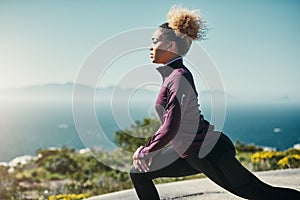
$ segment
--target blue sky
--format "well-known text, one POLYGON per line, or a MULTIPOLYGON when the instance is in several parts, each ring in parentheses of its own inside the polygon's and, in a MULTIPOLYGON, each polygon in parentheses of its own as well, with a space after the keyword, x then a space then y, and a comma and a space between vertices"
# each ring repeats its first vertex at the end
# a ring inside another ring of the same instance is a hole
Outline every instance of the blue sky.
MULTIPOLYGON (((171 6, 175 4, 192 9, 199 9, 208 23, 210 30, 208 34, 208 40, 198 43, 204 48, 216 65, 221 75, 226 92, 236 97, 267 98, 272 99, 276 98, 288 99, 295 102, 300 102, 300 62, 298 58, 300 54, 300 11, 300 1, 292 0, 239 0, 219 1, 215 0, 207 1, 196 0, 184 1, 111 1, 80 0, 76 1, 56 0, 36 1, 30 0, 24 1, 0 0, 0 88, 12 88, 38 84, 74 82, 82 64, 89 54, 97 45, 113 35, 136 28, 149 27, 155 27, 166 21, 166 14, 171 6)), ((139 60, 144 63, 150 62, 150 58, 141 56, 139 60)), ((201 90, 201 86, 197 87, 201 90)))

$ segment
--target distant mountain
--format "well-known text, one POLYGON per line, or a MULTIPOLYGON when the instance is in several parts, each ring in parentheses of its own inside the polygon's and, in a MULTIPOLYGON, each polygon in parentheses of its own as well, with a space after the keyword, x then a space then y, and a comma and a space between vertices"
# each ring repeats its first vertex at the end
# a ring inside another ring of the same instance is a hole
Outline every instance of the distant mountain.
MULTIPOLYGON (((122 88, 115 86, 104 87, 100 88, 96 88, 86 85, 80 84, 76 84, 72 82, 68 82, 63 84, 55 83, 51 83, 40 85, 36 85, 19 88, 8 89, 0 91, 0 100, 11 100, 15 101, 22 100, 20 101, 32 100, 65 101, 72 101, 72 98, 80 98, 80 100, 84 100, 88 97, 95 98, 96 101, 139 101, 148 101, 155 102, 158 92, 144 88, 135 90, 134 88, 122 88), (75 94, 73 92, 75 87, 75 94)), ((290 100, 289 96, 286 95, 270 97, 266 97, 260 96, 258 100, 257 97, 234 96, 225 92, 221 90, 206 90, 202 91, 198 91, 199 95, 199 102, 211 102, 212 99, 217 101, 221 100, 222 101, 225 95, 226 103, 235 102, 281 102, 285 102, 290 100)))
POLYGON ((71 82, 68 82, 63 84, 52 83, 40 85, 36 85, 20 88, 8 89, 0 91, 2 101, 3 100, 47 100, 51 101, 53 100, 57 101, 61 100, 65 101, 68 100, 72 100, 73 96, 73 92, 75 88, 74 94, 79 98, 83 98, 84 99, 87 95, 91 95, 95 97, 95 99, 100 101, 109 100, 113 98, 122 99, 126 98, 139 100, 152 98, 156 96, 156 92, 146 89, 141 89, 135 90, 131 88, 125 89, 113 86, 100 88, 94 88, 86 85, 80 84, 75 84, 71 82))

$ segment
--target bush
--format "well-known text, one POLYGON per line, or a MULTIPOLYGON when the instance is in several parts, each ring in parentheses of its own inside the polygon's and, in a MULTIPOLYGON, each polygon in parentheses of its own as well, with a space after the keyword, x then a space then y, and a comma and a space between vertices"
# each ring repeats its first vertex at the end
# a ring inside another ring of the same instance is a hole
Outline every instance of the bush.
POLYGON ((284 155, 282 152, 278 152, 262 151, 264 152, 259 152, 255 153, 251 156, 251 160, 253 164, 253 168, 255 171, 270 170, 278 169, 278 167, 277 163, 280 159, 284 157, 284 155))
POLYGON ((47 170, 52 173, 56 173, 61 174, 71 173, 75 172, 78 168, 78 166, 76 160, 74 159, 75 155, 75 150, 73 149, 69 149, 66 147, 62 147, 62 149, 60 150, 39 150, 39 152, 40 158, 35 162, 40 166, 44 166, 46 170, 47 170))
POLYGON ((140 146, 144 146, 145 144, 152 135, 156 132, 160 125, 160 123, 159 119, 153 118, 145 118, 142 122, 136 121, 136 125, 132 125, 131 129, 119 131, 118 130, 115 134, 115 141, 118 145, 118 146, 124 150, 128 151, 133 152, 140 146))
POLYGON ((300 155, 298 154, 294 154, 286 156, 284 158, 280 159, 277 163, 277 165, 284 169, 287 168, 299 168, 300 166, 300 155))
POLYGON ((296 149, 289 149, 283 152, 275 151, 277 152, 264 151, 255 153, 251 156, 251 160, 254 168, 254 170, 258 171, 265 170, 270 170, 286 168, 299 168, 300 166, 300 150, 296 149))
POLYGON ((50 196, 49 195, 48 200, 79 200, 84 199, 89 197, 89 195, 87 194, 58 194, 60 195, 50 196))
POLYGON ((238 141, 236 141, 234 145, 237 151, 240 152, 246 152, 253 153, 263 151, 263 148, 255 146, 254 144, 244 144, 238 141))
POLYGON ((0 166, 0 199, 10 199, 15 195, 16 191, 16 183, 12 176, 8 172, 8 167, 4 166, 0 166))

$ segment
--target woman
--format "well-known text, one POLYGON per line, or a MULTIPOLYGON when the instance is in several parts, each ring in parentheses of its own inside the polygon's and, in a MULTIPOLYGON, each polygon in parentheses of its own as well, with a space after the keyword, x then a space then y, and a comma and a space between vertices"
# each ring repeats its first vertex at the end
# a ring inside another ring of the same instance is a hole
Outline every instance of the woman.
POLYGON ((162 125, 147 143, 146 145, 137 149, 133 157, 133 165, 130 172, 131 179, 136 190, 138 197, 143 200, 155 200, 160 198, 152 180, 159 177, 177 177, 203 173, 214 182, 234 194, 247 199, 295 199, 300 199, 300 192, 286 188, 273 187, 261 181, 241 165, 235 157, 235 149, 231 141, 225 134, 214 131, 214 127, 207 122, 199 112, 197 94, 192 75, 188 69, 183 65, 182 58, 188 51, 193 40, 198 39, 203 39, 205 36, 205 23, 196 12, 181 8, 173 7, 168 14, 168 22, 163 24, 154 32, 150 49, 151 57, 153 63, 160 63, 165 65, 157 68, 163 79, 163 84, 156 102, 156 110, 161 121, 162 125), (199 151, 203 149, 203 145, 207 145, 207 149, 213 149, 203 157, 199 151), (216 142, 208 138, 217 138, 216 142))

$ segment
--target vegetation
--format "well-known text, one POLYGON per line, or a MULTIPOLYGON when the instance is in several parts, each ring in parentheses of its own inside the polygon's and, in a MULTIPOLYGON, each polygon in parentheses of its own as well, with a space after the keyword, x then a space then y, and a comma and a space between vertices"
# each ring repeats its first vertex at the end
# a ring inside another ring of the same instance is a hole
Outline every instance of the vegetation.
POLYGON ((142 122, 138 121, 135 122, 136 125, 132 125, 130 130, 117 131, 115 134, 115 141, 118 145, 118 146, 124 150, 134 152, 139 146, 143 146, 148 140, 155 131, 159 128, 161 122, 157 119, 149 118, 145 118, 142 122))
POLYGON ((253 164, 254 170, 258 171, 274 169, 298 168, 300 167, 300 149, 289 149, 287 150, 282 152, 278 151, 270 152, 272 151, 266 151, 258 152, 254 154, 251 156, 251 160, 253 164))
POLYGON ((84 199, 89 197, 89 195, 85 194, 58 194, 60 195, 55 195, 49 196, 49 200, 75 200, 84 199))
MULTIPOLYGON (((27 199, 74 200, 81 199, 110 192, 131 188, 132 186, 128 173, 122 172, 116 169, 126 168, 130 167, 132 154, 140 145, 144 145, 150 136, 156 131, 160 124, 159 119, 151 119, 147 118, 141 122, 137 121, 135 125, 128 130, 118 131, 115 134, 115 141, 127 154, 120 152, 106 152, 102 150, 92 150, 84 153, 65 147, 57 149, 37 149, 35 158, 23 165, 19 164, 13 168, 6 166, 0 166, 0 199, 27 199), (106 160, 106 164, 103 164, 102 160, 106 160), (105 165, 109 162, 109 166, 105 165)), ((282 152, 278 151, 263 151, 263 149, 254 145, 246 145, 236 141, 237 158, 249 169, 258 171, 263 170, 293 168, 300 168, 300 149, 290 149, 282 152)), ((154 181, 160 183, 204 177, 202 174, 193 176, 178 178, 161 178, 154 181)))

